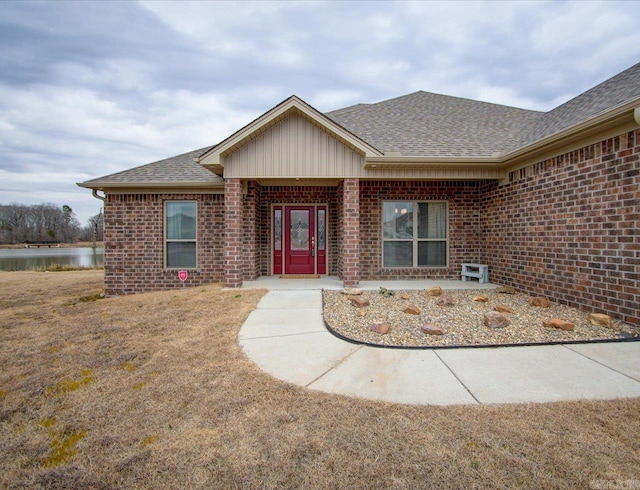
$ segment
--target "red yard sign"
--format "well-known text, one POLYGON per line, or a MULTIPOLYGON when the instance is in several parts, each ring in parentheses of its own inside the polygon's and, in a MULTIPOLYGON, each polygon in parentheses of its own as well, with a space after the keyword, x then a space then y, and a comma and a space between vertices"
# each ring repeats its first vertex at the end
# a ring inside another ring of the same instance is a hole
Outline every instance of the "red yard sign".
POLYGON ((181 270, 178 272, 178 276, 180 280, 184 283, 188 277, 188 272, 185 270, 181 270))

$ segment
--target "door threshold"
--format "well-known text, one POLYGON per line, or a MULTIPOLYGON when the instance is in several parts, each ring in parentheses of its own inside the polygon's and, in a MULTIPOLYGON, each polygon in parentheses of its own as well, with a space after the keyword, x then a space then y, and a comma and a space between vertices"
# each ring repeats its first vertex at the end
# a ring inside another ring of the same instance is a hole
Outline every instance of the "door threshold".
POLYGON ((315 274, 288 274, 286 275, 280 275, 279 278, 282 279, 319 279, 321 275, 315 274))

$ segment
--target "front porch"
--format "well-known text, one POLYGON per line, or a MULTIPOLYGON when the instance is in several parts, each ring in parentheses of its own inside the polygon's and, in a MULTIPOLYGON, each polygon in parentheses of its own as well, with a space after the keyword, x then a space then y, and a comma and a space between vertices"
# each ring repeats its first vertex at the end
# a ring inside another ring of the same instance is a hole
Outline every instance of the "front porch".
MULTIPOLYGON (((225 287, 239 287, 263 277, 295 275, 326 275, 339 278, 342 282, 334 287, 357 287, 364 281, 410 281, 409 288, 415 288, 415 281, 426 280, 459 282, 461 264, 478 262, 481 258, 480 207, 480 184, 472 181, 362 181, 356 178, 326 181, 321 185, 313 181, 284 180, 279 182, 236 179, 225 180, 225 239, 223 269, 225 287)), ((300 289, 301 279, 296 279, 295 289, 300 289)), ((309 287, 320 289, 314 279, 309 287)))
POLYGON ((341 285, 354 286, 358 284, 360 270, 359 263, 359 187, 357 178, 327 181, 320 185, 316 182, 289 180, 279 182, 233 179, 226 179, 225 184, 225 236, 223 270, 225 287, 241 287, 244 282, 250 282, 262 277, 312 275, 341 277, 341 285))
MULTIPOLYGON (((261 276, 254 280, 245 280, 241 288, 246 289, 291 290, 340 290, 344 288, 343 282, 338 276, 322 276, 316 279, 284 279, 277 276, 261 276)), ((365 290, 376 290, 382 287, 391 290, 418 290, 427 289, 434 286, 441 286, 444 290, 459 289, 495 289, 497 285, 490 283, 481 284, 475 281, 449 280, 426 280, 361 280, 357 288, 365 290)))

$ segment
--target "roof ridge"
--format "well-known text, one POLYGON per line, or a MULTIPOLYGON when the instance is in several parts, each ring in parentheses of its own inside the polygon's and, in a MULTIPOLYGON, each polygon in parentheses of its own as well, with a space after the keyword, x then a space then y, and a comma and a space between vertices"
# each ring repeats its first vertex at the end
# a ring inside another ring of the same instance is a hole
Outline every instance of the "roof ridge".
POLYGON ((353 110, 362 106, 373 107, 378 106, 414 96, 419 95, 433 96, 445 99, 455 99, 461 101, 470 102, 476 104, 482 104, 528 112, 533 113, 544 113, 544 111, 530 109, 504 104, 464 97, 423 90, 417 90, 417 91, 383 100, 377 102, 357 104, 328 112, 327 114, 338 113, 344 113, 353 110))
POLYGON ((584 121, 596 115, 640 96, 640 62, 616 74, 545 113, 543 117, 538 120, 523 137, 519 145, 521 146, 536 141, 579 122, 584 121), (625 83, 630 80, 635 83, 625 83))

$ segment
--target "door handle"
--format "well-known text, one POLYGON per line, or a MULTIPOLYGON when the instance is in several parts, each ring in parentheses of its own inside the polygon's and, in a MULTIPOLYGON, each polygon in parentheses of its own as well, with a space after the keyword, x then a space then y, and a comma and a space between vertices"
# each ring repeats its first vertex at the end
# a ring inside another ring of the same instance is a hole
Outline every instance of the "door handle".
POLYGON ((311 253, 312 257, 315 256, 315 237, 312 237, 311 242, 311 253))

